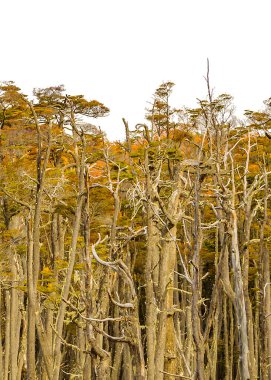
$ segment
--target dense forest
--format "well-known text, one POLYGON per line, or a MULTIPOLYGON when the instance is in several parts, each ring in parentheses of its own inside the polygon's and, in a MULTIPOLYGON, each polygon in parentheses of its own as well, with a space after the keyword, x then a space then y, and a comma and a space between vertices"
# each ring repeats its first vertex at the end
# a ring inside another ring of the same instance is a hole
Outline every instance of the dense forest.
POLYGON ((271 211, 270 194, 271 148, 269 130, 271 126, 271 99, 265 101, 263 111, 246 111, 242 122, 235 117, 232 97, 227 94, 213 95, 207 76, 206 99, 198 100, 197 109, 171 107, 170 98, 174 85, 170 82, 162 83, 154 93, 143 123, 132 126, 123 118, 122 125, 126 138, 121 142, 109 142, 98 126, 100 117, 109 115, 109 108, 97 100, 87 100, 83 95, 66 95, 63 86, 35 89, 31 100, 12 81, 0 84, 0 176, 1 180, 0 191, 0 374, 2 380, 39 379, 129 380, 220 379, 271 379, 271 319, 270 268, 271 228, 269 223, 271 211))

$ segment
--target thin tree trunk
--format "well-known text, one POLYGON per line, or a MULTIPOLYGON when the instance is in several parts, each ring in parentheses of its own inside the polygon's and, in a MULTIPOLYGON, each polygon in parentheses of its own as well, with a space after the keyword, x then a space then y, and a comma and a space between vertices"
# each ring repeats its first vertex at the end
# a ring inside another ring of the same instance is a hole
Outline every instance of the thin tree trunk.
MULTIPOLYGON (((0 373, 3 374, 3 378, 4 376, 4 370, 3 361, 4 357, 3 352, 3 346, 2 339, 0 339, 0 373)), ((4 310, 3 305, 3 295, 2 286, 0 283, 0 314, 1 316, 4 310)), ((4 319, 0 318, 0 337, 2 337, 3 325, 3 320, 4 319)))
POLYGON ((223 334, 224 342, 225 368, 225 380, 230 380, 230 371, 229 352, 229 330, 228 325, 229 327, 228 320, 228 306, 226 294, 223 294, 223 324, 224 332, 223 334))
POLYGON ((196 361, 195 378, 199 380, 204 380, 204 344, 201 329, 200 304, 201 297, 200 288, 201 290, 200 280, 200 259, 201 235, 201 229, 200 224, 201 222, 199 204, 200 180, 198 171, 195 181, 194 208, 194 228, 193 235, 194 243, 192 264, 193 266, 193 272, 192 295, 192 322, 193 336, 195 345, 196 357, 196 361))
POLYGON ((262 323, 264 327, 264 350, 262 354, 264 357, 264 363, 266 367, 266 373, 267 379, 271 380, 271 306, 270 273, 270 262, 269 251, 267 247, 266 240, 266 231, 268 220, 268 209, 267 205, 268 193, 268 187, 267 176, 265 172, 265 183, 264 206, 264 217, 261 229, 260 236, 261 243, 260 248, 262 260, 262 288, 263 302, 262 323))
POLYGON ((36 320, 35 315, 35 299, 36 297, 34 289, 33 263, 33 239, 31 221, 31 217, 27 224, 27 240, 28 244, 27 249, 27 291, 28 295, 27 316, 27 376, 28 380, 36 380, 35 361, 35 340, 36 336, 35 331, 35 324, 36 320))
POLYGON ((6 289, 5 294, 5 298, 6 314, 9 318, 6 318, 5 330, 5 344, 4 349, 5 353, 4 368, 4 380, 8 380, 9 379, 10 359, 10 316, 11 302, 10 291, 6 289))
POLYGON ((16 288, 17 284, 17 279, 18 279, 15 261, 15 256, 14 258, 15 253, 10 253, 12 256, 10 260, 11 270, 13 278, 12 284, 11 295, 11 299, 10 322, 10 357, 11 363, 10 380, 16 380, 17 376, 18 366, 19 344, 20 334, 21 321, 21 317, 19 301, 19 292, 16 288))

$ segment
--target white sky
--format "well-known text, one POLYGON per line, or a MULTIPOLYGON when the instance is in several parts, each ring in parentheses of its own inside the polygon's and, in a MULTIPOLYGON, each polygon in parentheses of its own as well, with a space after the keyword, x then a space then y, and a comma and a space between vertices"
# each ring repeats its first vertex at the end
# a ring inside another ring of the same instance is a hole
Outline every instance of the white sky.
POLYGON ((196 106, 196 98, 204 98, 206 93, 205 83, 203 78, 206 72, 206 57, 210 58, 211 82, 217 94, 227 92, 234 96, 238 115, 242 115, 244 109, 259 109, 263 107, 262 101, 271 96, 271 71, 270 26, 271 4, 269 0, 104 0, 1 0, 0 9, 1 14, 0 23, 1 40, 0 45, 0 80, 13 80, 26 94, 31 94, 33 87, 43 87, 60 84, 64 84, 68 94, 83 94, 88 98, 95 98, 111 108, 111 116, 98 122, 107 133, 110 139, 120 139, 123 135, 122 116, 127 119, 131 127, 138 122, 144 122, 145 108, 152 95, 161 82, 169 80, 175 82, 174 94, 171 99, 174 106, 196 106))

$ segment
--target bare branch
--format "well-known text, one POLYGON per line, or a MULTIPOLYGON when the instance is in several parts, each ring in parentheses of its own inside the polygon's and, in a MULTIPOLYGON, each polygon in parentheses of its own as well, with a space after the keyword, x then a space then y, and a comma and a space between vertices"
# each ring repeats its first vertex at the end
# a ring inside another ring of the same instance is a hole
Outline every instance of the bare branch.
POLYGON ((160 372, 167 375, 172 376, 176 378, 188 379, 192 380, 192 377, 188 377, 184 375, 170 373, 165 371, 159 370, 159 372, 160 372))

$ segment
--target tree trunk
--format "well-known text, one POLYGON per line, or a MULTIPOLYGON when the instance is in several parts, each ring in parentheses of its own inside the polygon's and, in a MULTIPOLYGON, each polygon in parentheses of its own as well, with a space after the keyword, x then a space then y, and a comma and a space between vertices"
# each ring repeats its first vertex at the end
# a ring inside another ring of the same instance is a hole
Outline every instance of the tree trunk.
POLYGON ((238 333, 239 337, 240 357, 240 375, 242 380, 250 379, 249 366, 249 353, 248 344, 247 321, 245 303, 244 297, 243 286, 242 274, 241 270, 239 249, 238 240, 238 233, 237 218, 235 210, 233 208, 232 213, 232 229, 231 233, 232 237, 232 245, 231 249, 232 255, 231 255, 233 271, 234 279, 235 303, 236 314, 238 333))

